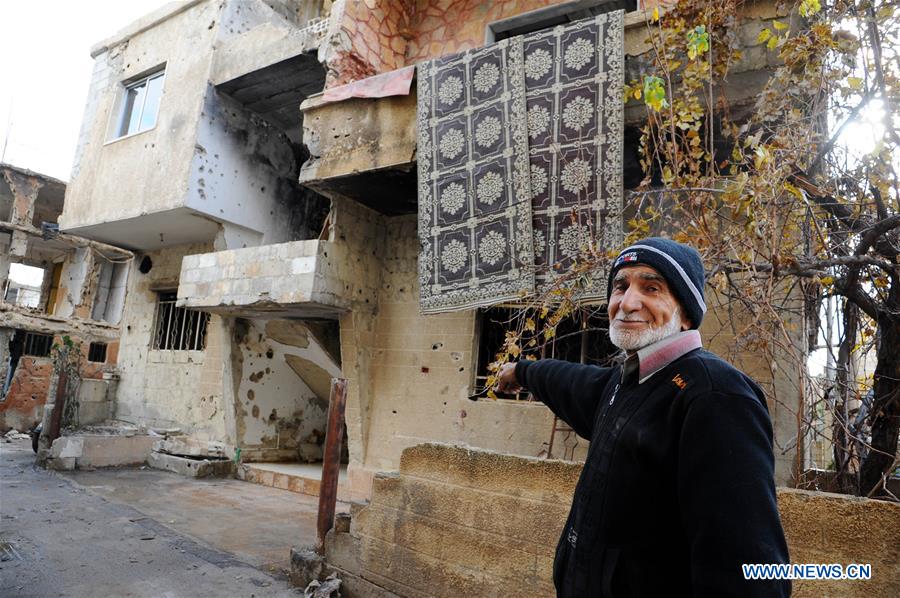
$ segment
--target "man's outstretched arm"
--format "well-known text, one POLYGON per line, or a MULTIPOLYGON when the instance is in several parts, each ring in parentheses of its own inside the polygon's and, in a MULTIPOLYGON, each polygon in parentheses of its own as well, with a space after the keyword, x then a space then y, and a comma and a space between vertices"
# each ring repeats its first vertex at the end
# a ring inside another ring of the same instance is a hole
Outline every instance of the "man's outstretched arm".
POLYGON ((538 399, 544 403, 561 419, 571 426, 576 433, 587 439, 591 438, 595 411, 607 382, 615 370, 551 359, 535 361, 522 361, 502 366, 499 376, 498 389, 502 392, 514 392, 524 386, 538 399))

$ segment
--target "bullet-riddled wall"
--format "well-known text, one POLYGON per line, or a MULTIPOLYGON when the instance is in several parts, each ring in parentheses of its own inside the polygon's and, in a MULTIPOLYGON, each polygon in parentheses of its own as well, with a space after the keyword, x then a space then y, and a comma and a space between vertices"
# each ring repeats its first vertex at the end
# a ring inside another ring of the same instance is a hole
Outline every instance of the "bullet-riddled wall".
POLYGON ((121 324, 121 339, 119 361, 121 380, 118 386, 116 417, 125 421, 163 428, 178 428, 201 439, 223 441, 230 437, 226 433, 225 375, 224 354, 228 340, 228 330, 222 318, 214 315, 210 317, 204 350, 192 351, 153 350, 151 345, 159 293, 177 289, 182 256, 208 251, 208 244, 194 244, 148 253, 152 266, 148 273, 135 272, 131 277, 121 324))
MULTIPOLYGON (((347 419, 351 463, 349 473, 352 494, 367 496, 374 472, 396 469, 403 449, 425 441, 460 442, 486 449, 526 456, 539 456, 549 442, 553 418, 551 412, 541 403, 514 401, 467 400, 472 391, 476 339, 474 311, 422 316, 418 304, 416 216, 384 217, 351 201, 336 199, 334 208, 335 236, 364 259, 353 266, 360 269, 377 268, 381 273, 376 306, 359 304, 340 320, 343 375, 350 379, 347 419)), ((576 450, 576 458, 583 458, 587 442, 582 440, 576 450)))

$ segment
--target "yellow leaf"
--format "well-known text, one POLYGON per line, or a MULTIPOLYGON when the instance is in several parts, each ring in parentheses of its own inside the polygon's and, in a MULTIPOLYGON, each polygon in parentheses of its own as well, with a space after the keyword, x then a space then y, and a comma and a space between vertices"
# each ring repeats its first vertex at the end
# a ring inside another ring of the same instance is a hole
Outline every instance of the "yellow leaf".
POLYGON ((775 49, 777 45, 779 40, 778 38, 773 36, 769 40, 767 44, 767 49, 771 50, 775 49))
POLYGON ((766 29, 761 30, 757 38, 757 43, 764 43, 772 37, 772 32, 768 28, 764 28, 766 29))
POLYGON ((497 400, 498 398, 496 394, 493 390, 489 390, 487 393, 487 397, 493 400, 497 400))
POLYGON ((824 285, 829 285, 833 284, 834 280, 833 277, 829 276, 825 276, 820 279, 820 282, 824 285))
POLYGON ((527 318, 525 322, 525 330, 528 331, 534 331, 535 329, 535 323, 533 319, 531 318, 527 318))
POLYGON ((653 9, 652 18, 652 22, 656 22, 658 21, 660 17, 659 12, 659 8, 657 7, 653 9))
POLYGON ((788 25, 777 20, 773 20, 773 25, 775 29, 780 31, 784 30, 788 28, 788 25))
POLYGON ((642 96, 642 90, 639 88, 635 88, 633 94, 633 95, 636 100, 640 100, 642 96))
POLYGON ((854 77, 847 77, 847 81, 851 89, 858 90, 862 88, 863 82, 862 78, 854 77))

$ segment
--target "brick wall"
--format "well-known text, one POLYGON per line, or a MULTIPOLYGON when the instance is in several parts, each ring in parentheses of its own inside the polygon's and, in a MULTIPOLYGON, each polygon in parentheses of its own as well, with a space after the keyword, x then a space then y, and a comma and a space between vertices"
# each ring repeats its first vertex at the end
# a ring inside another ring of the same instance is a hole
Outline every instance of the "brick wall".
MULTIPOLYGON (((349 533, 330 533, 326 546, 328 562, 334 567, 401 596, 542 596, 552 596, 552 558, 581 468, 577 465, 556 461, 541 461, 445 445, 425 444, 404 450, 399 473, 375 476, 371 503, 355 513, 349 533)), ((871 563, 873 579, 866 581, 834 581, 794 582, 794 596, 896 596, 900 591, 900 547, 896 534, 900 526, 900 504, 780 488, 779 504, 792 559, 794 563, 871 563)))

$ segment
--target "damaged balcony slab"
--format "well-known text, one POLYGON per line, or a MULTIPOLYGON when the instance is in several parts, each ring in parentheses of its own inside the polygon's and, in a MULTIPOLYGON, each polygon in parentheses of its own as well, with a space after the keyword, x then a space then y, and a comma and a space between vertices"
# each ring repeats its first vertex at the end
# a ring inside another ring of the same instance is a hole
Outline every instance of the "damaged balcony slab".
POLYGON ((309 98, 302 104, 304 140, 310 151, 310 158, 303 166, 300 173, 300 183, 326 196, 335 194, 355 200, 383 214, 395 215, 415 212, 416 182, 415 160, 416 156, 416 96, 414 90, 410 94, 375 98, 352 98, 335 102, 327 102, 321 95, 309 98))
POLYGON ((258 318, 268 319, 279 318, 335 319, 350 308, 353 290, 357 285, 351 262, 355 259, 344 246, 327 241, 308 240, 186 256, 183 260, 178 291, 178 306, 202 310, 231 317, 258 318))

